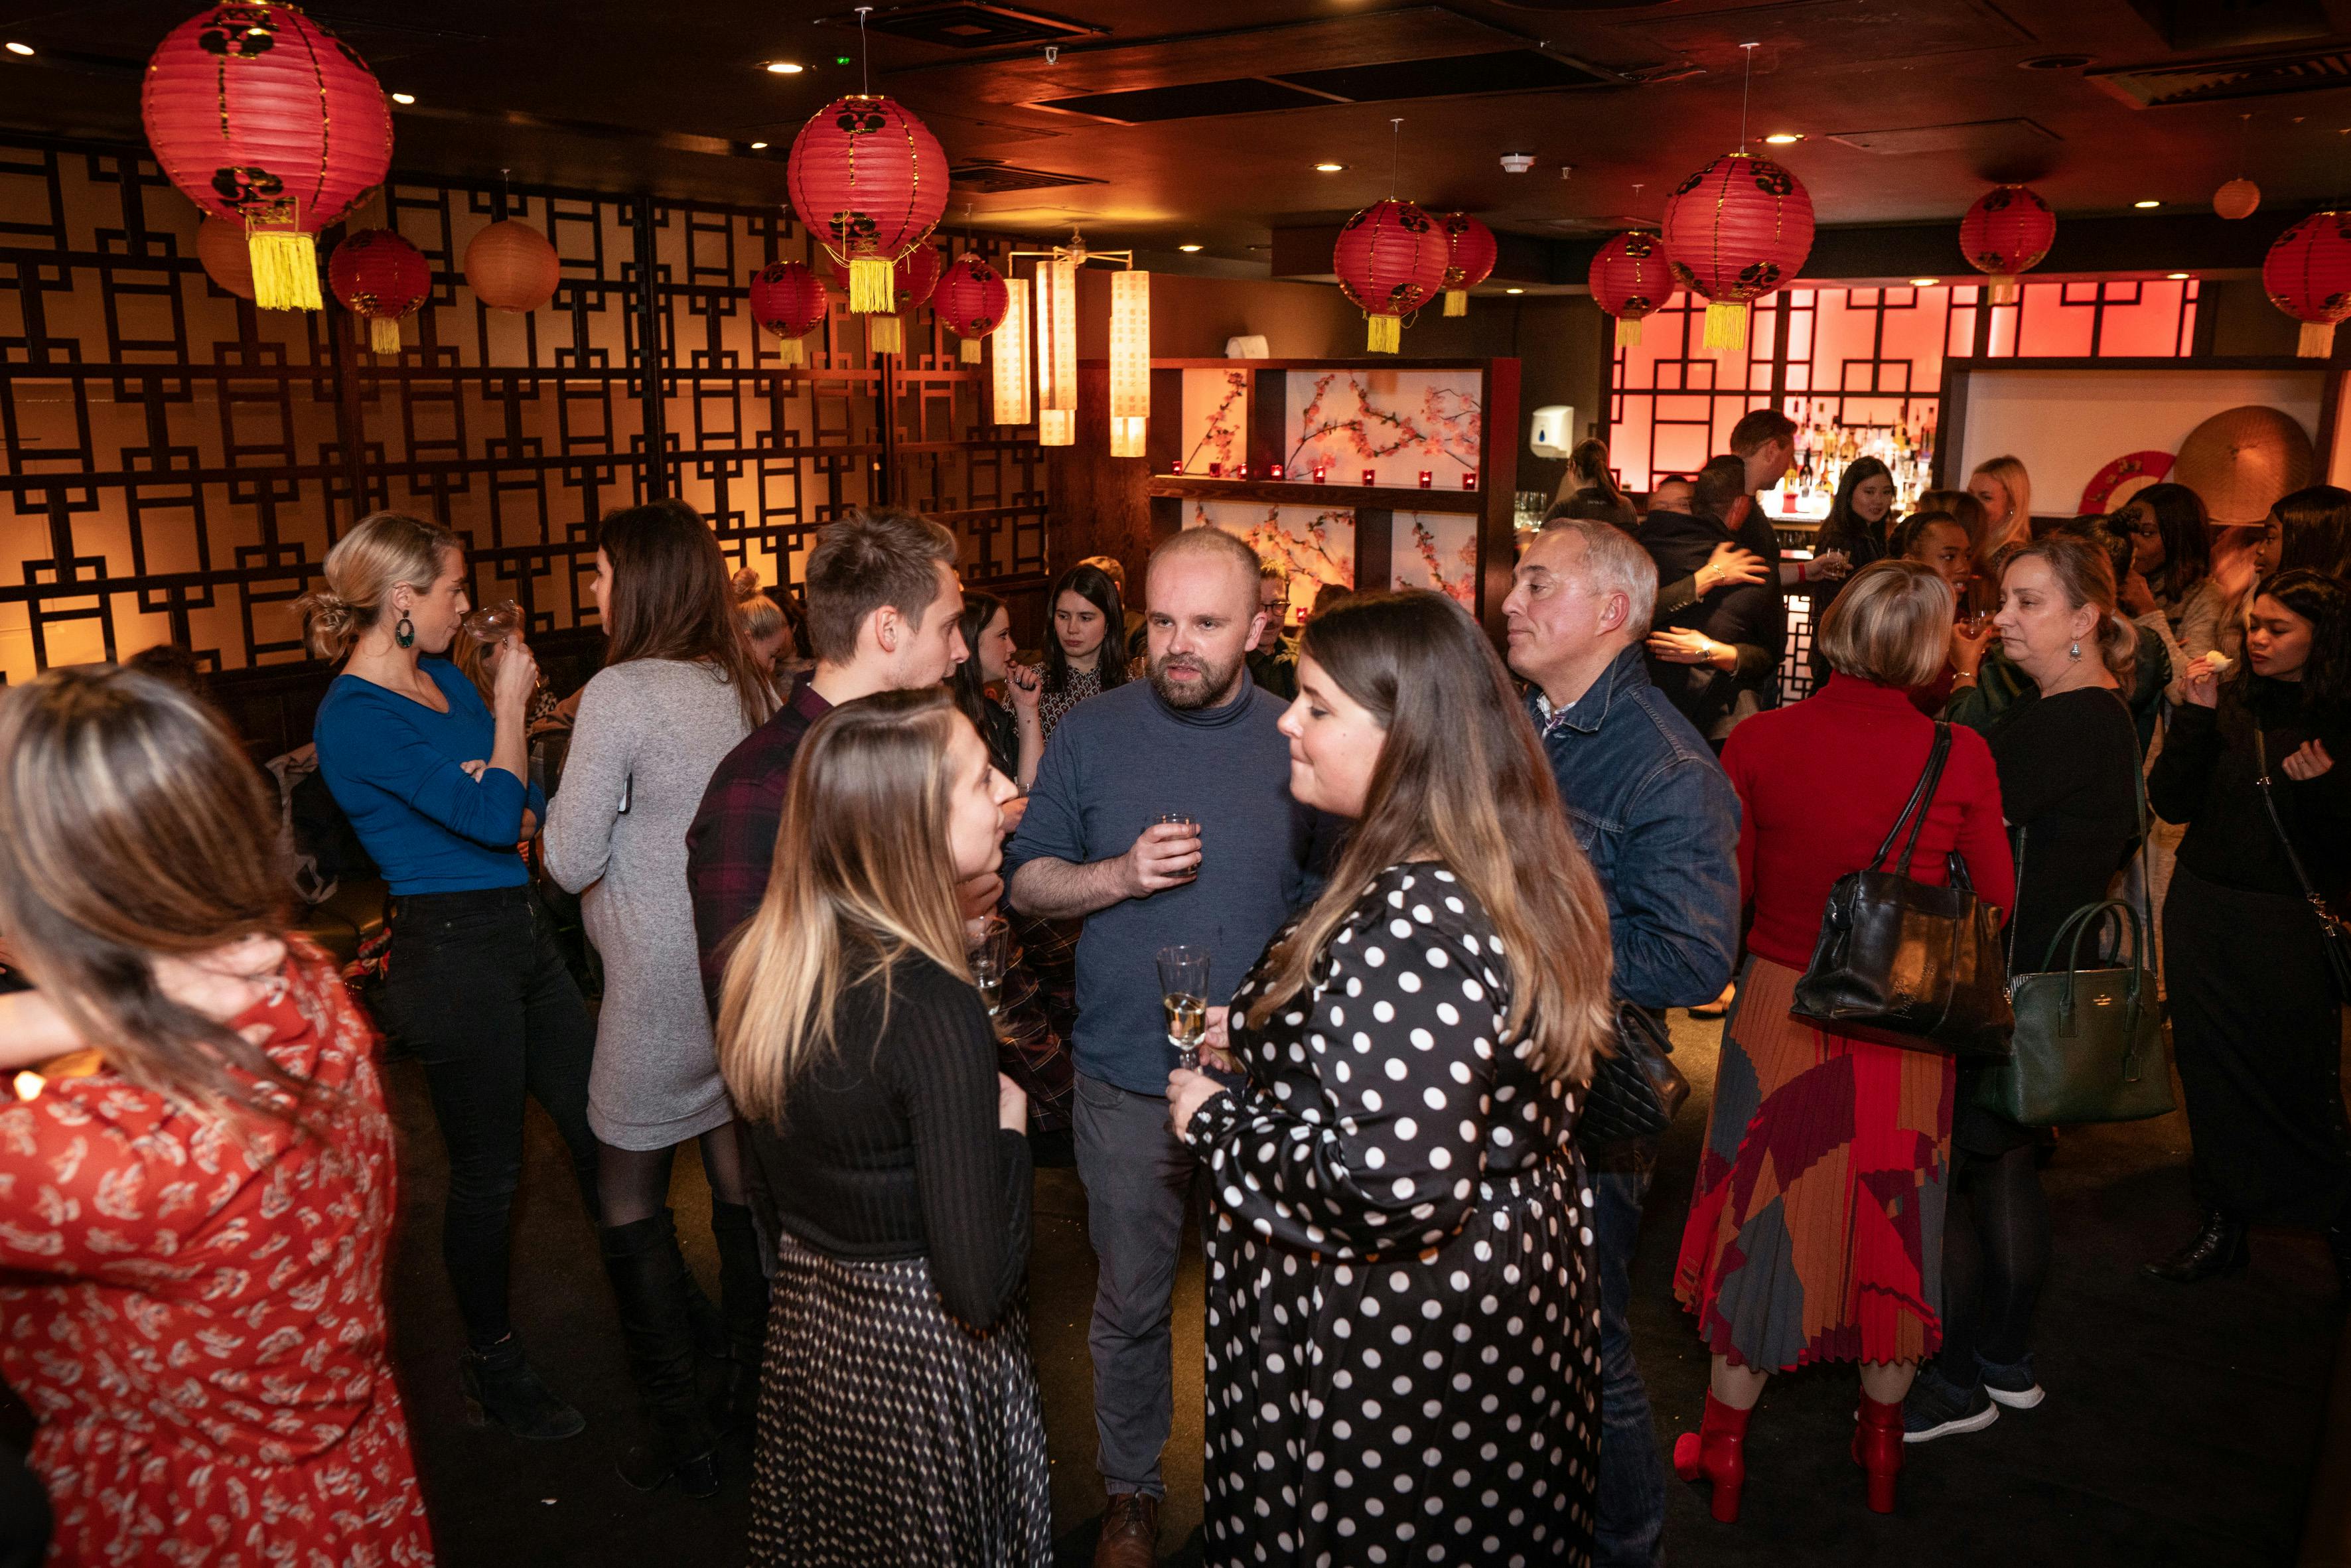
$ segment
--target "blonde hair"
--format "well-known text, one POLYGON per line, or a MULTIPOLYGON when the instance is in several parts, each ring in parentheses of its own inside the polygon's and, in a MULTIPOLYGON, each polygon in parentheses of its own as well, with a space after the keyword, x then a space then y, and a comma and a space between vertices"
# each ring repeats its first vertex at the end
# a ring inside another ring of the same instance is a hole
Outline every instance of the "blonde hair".
POLYGON ((763 591, 763 585, 757 569, 746 567, 732 574, 730 586, 744 634, 754 639, 772 635, 785 628, 785 612, 775 599, 763 591))
POLYGON ((2025 465, 2013 455, 1996 456, 1980 464, 1970 472, 1970 480, 1979 476, 1988 476, 1999 483, 2009 497, 2011 510, 2005 519, 1986 516, 1982 535, 1975 540, 1975 555, 1980 568, 1991 568, 1999 552, 2031 538, 2031 482, 2025 465))
POLYGON ((768 887, 758 910, 737 935, 726 966, 717 1021, 716 1062, 738 1108, 753 1121, 773 1124, 781 1119, 792 1084, 833 1050, 836 1012, 841 991, 881 974, 886 1019, 890 970, 915 952, 956 976, 968 978, 948 828, 953 784, 946 756, 958 729, 968 726, 943 685, 875 695, 835 707, 811 727, 796 753, 768 887))
POLYGON ((2054 534, 2011 549, 2002 564, 2002 574, 2025 559, 2038 559, 2045 561, 2074 611, 2091 605, 2099 612, 2094 638, 2106 670, 2127 689, 2134 675, 2138 645, 2138 629, 2119 613, 2116 584, 2112 557, 2102 543, 2067 534, 2054 534))
POLYGON ((402 585, 423 592, 441 573, 448 552, 462 552, 462 543, 452 531, 432 521, 389 511, 369 515, 333 546, 325 561, 326 587, 297 600, 294 608, 304 616, 306 640, 313 653, 332 662, 347 657, 365 632, 381 622, 394 589, 402 585))
POLYGON ((1950 586, 1939 573, 1925 564, 1905 559, 1887 559, 1873 563, 1853 576, 1830 606, 1817 633, 1821 652, 1836 672, 1876 684, 1907 689, 1925 685, 1935 679, 1947 661, 1949 633, 1958 610, 1950 586))

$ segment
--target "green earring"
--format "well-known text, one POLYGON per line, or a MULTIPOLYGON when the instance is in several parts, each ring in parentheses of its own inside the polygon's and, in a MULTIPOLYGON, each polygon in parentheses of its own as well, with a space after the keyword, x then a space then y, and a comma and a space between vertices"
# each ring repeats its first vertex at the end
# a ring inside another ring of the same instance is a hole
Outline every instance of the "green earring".
POLYGON ((413 646, 416 639, 413 622, 408 614, 403 613, 395 626, 395 641, 398 646, 403 650, 413 646))

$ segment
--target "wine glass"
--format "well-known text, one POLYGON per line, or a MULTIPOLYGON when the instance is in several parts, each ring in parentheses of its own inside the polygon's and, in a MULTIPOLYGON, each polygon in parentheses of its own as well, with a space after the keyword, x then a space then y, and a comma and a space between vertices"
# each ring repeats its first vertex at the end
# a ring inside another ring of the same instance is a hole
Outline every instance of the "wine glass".
POLYGON ((517 601, 511 598, 496 603, 481 607, 465 615, 461 624, 465 634, 486 646, 498 644, 522 630, 523 613, 517 601))
POLYGON ((1159 949, 1156 958, 1169 1040, 1177 1051, 1179 1067, 1189 1070, 1198 1069, 1200 1048, 1206 1034, 1210 953, 1207 946, 1175 945, 1159 949))
POLYGON ((1000 1009, 1002 986, 1008 960, 1008 923, 999 914, 984 916, 978 935, 970 940, 967 954, 973 978, 990 1019, 996 1019, 1000 1009))

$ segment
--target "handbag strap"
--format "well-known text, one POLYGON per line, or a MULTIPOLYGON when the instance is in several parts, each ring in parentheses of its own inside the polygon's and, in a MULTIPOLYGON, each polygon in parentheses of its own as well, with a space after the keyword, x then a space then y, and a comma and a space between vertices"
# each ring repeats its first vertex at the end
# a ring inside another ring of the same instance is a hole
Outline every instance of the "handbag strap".
POLYGON ((1907 825, 1910 833, 1903 845, 1896 873, 1907 878, 1918 837, 1940 777, 1951 743, 1951 726, 1946 722, 1937 720, 1933 745, 1927 763, 1902 811, 1870 863, 1872 870, 1881 869, 1907 825))
POLYGON ((2264 733, 2256 724, 2254 733, 2257 770, 2256 780, 2269 817, 2289 864, 2305 899, 2322 920, 2332 922, 2333 917, 2324 899, 2316 890, 2291 840, 2275 802, 2266 760, 2264 733))

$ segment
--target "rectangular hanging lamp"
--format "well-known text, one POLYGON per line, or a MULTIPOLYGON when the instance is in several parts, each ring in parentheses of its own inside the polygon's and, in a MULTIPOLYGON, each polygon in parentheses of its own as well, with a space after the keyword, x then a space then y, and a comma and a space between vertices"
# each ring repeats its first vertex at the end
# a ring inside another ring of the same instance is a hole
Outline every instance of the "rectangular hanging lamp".
POLYGON ((1145 456, 1146 431, 1150 402, 1150 274, 1132 269, 1112 275, 1109 338, 1109 375, 1110 455, 1121 457, 1145 456))
POLYGON ((1076 261, 1070 256, 1059 253, 1040 262, 1037 270, 1037 397, 1040 445, 1064 445, 1075 444, 1074 416, 1077 407, 1076 304, 1076 261))
POLYGON ((1029 347, 1029 282, 1024 278, 1007 277, 1008 302, 1003 319, 993 335, 994 355, 991 408, 991 423, 1000 425, 1028 424, 1032 418, 1029 347))

